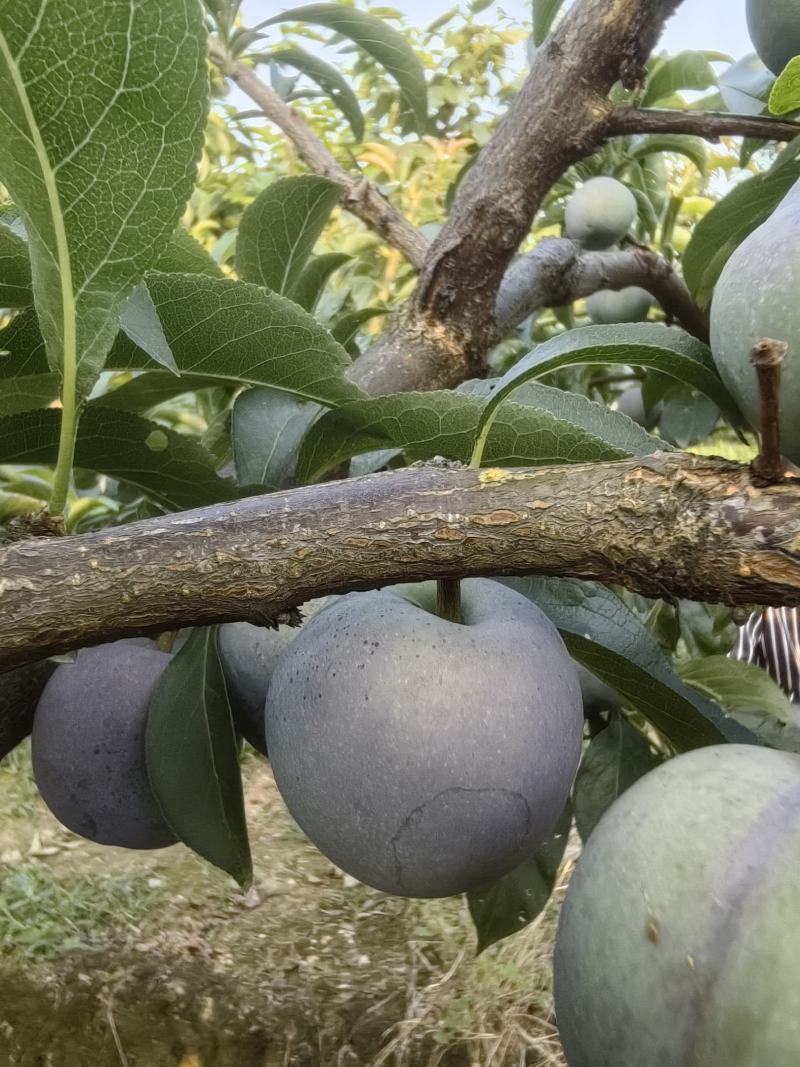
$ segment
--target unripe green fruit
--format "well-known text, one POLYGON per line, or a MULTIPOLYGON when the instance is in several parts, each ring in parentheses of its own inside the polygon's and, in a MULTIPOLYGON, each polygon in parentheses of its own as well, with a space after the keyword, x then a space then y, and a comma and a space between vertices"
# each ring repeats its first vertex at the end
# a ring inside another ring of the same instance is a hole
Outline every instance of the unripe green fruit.
POLYGON ((800 3, 796 0, 747 0, 747 20, 750 36, 757 54, 762 61, 776 76, 780 74, 791 59, 800 53, 800 3))
POLYGON ((627 187, 615 179, 607 177, 595 177, 586 182, 571 195, 566 205, 565 220, 566 235, 571 239, 580 242, 586 250, 600 250, 609 248, 627 234, 637 215, 636 199, 627 187))
MULTIPOLYGON (((264 713, 265 700, 269 683, 279 658, 300 632, 300 627, 282 626, 277 629, 238 622, 220 626, 218 648, 227 686, 227 690, 236 729, 262 755, 267 756, 264 713)), ((303 605, 303 615, 307 619, 316 614, 329 601, 326 597, 303 605)))
POLYGON ((381 890, 405 896, 433 897, 457 894, 502 876, 532 854, 553 829, 566 803, 580 757, 583 720, 580 690, 575 668, 556 629, 542 612, 517 592, 486 579, 462 582, 463 626, 439 618, 423 605, 428 588, 347 595, 310 621, 280 660, 267 695, 267 741, 276 782, 292 815, 322 852, 356 878, 381 890))
POLYGON ((800 405, 800 220, 800 185, 798 181, 769 219, 743 241, 728 261, 717 283, 711 308, 711 347, 717 367, 725 384, 752 425, 758 428, 760 411, 758 381, 750 356, 755 344, 766 338, 788 342, 789 350, 783 367, 781 395, 782 417, 782 442, 784 454, 795 463, 800 462, 800 420, 796 418, 800 405))
POLYGON ((591 295, 586 301, 587 313, 594 324, 607 324, 639 322, 646 320, 653 303, 653 297, 644 289, 631 286, 618 291, 602 290, 591 295))
POLYGON ((73 662, 60 665, 50 679, 39 702, 34 719, 31 750, 35 780, 45 802, 56 817, 71 830, 97 843, 140 849, 154 849, 172 844, 176 840, 164 821, 149 784, 145 760, 145 727, 148 704, 155 684, 172 657, 133 641, 121 641, 81 651, 73 662))
POLYGON ((640 780, 609 809, 588 841, 571 882, 561 914, 554 958, 556 1015, 569 1067, 794 1067, 800 1062, 800 925, 796 919, 800 893, 800 757, 757 747, 726 745, 698 750, 671 760, 640 780))

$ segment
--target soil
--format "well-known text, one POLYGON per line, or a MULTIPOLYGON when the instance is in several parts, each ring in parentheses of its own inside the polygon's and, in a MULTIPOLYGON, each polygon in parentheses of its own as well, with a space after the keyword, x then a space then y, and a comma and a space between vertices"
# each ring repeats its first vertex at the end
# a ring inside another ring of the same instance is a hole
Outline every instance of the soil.
MULTIPOLYGON (((54 943, 31 955, 11 950, 0 963, 0 1067, 324 1067, 336 1065, 408 1067, 562 1063, 552 1021, 547 972, 539 973, 552 925, 551 917, 518 948, 494 950, 474 961, 474 936, 462 901, 408 902, 371 891, 343 875, 310 845, 286 813, 264 760, 246 760, 247 807, 256 872, 256 885, 244 895, 227 878, 180 847, 142 854, 95 846, 64 831, 37 799, 30 802, 30 813, 0 820, 0 878, 10 877, 16 866, 38 864, 49 878, 67 880, 76 872, 101 886, 110 875, 146 881, 145 914, 132 923, 122 908, 104 916, 96 935, 67 950, 54 943), (536 963, 528 997, 522 969, 536 963)), ((61 938, 58 914, 50 916, 61 938)))

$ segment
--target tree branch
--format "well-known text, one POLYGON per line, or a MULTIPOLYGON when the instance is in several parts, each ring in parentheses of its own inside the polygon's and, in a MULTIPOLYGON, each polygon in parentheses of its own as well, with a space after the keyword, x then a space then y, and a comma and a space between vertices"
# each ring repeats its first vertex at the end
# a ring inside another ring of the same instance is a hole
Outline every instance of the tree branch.
POLYGON ((643 287, 658 301, 669 320, 680 323, 686 330, 706 343, 710 340, 708 315, 695 304, 684 282, 665 259, 647 248, 635 247, 621 251, 583 252, 578 244, 567 239, 549 238, 544 240, 530 253, 512 264, 501 285, 494 310, 499 338, 540 308, 567 304, 603 289, 619 290, 631 286, 643 287))
POLYGON ((674 596, 724 603, 800 604, 800 481, 790 479, 762 489, 752 486, 746 466, 678 453, 661 453, 642 459, 613 463, 510 470, 447 469, 428 464, 341 482, 316 485, 72 537, 21 542, 0 550, 0 671, 55 653, 131 635, 237 619, 259 622, 309 598, 398 582, 472 575, 528 574, 561 575, 622 584, 649 597, 674 596))
POLYGON ((420 269, 424 262, 428 246, 424 238, 400 212, 363 176, 355 176, 347 172, 312 131, 299 113, 286 103, 244 63, 230 60, 221 42, 212 38, 209 47, 210 57, 224 75, 231 79, 258 107, 269 120, 276 124, 294 145, 302 159, 313 171, 343 186, 342 205, 381 237, 391 246, 399 250, 416 269, 420 269))
POLYGON ((769 116, 752 116, 684 110, 615 107, 609 116, 606 131, 608 137, 636 134, 692 134, 714 142, 725 136, 739 136, 777 141, 789 141, 800 134, 800 124, 769 116))
POLYGON ((644 66, 667 20, 682 0, 575 0, 556 31, 538 51, 525 82, 495 132, 460 185, 447 222, 431 246, 414 296, 367 352, 353 365, 352 378, 373 395, 411 389, 448 388, 481 373, 485 357, 498 336, 494 313, 498 291, 513 256, 527 234, 547 192, 568 167, 604 143, 613 108, 607 96, 615 81, 634 86, 643 78, 644 66))

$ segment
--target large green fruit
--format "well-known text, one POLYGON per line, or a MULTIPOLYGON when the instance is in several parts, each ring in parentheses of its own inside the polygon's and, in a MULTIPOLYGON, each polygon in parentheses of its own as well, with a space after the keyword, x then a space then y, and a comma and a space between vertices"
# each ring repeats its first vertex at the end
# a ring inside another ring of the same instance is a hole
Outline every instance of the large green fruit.
MULTIPOLYGON (((280 656, 296 637, 299 632, 298 627, 282 626, 276 629, 239 622, 226 624, 220 627, 218 648, 227 686, 227 690, 236 729, 260 754, 267 755, 264 716, 265 699, 270 680, 280 656)), ((305 618, 313 616, 328 602, 325 598, 308 602, 302 607, 305 618)))
POLYGON ((759 425, 759 394, 756 373, 749 360, 753 346, 765 338, 788 342, 789 350, 783 369, 782 408, 783 451, 793 462, 800 462, 800 420, 796 417, 800 406, 800 221, 800 185, 798 181, 769 219, 742 242, 728 261, 717 283, 711 309, 711 346, 716 364, 725 384, 753 426, 759 425))
POLYGON ((73 831, 97 843, 140 849, 160 848, 174 843, 175 839, 163 819, 148 781, 145 759, 145 724, 149 700, 155 684, 172 657, 136 641, 122 641, 81 651, 73 662, 60 665, 50 679, 36 709, 32 738, 33 775, 45 802, 56 817, 73 831))
POLYGON ((586 299, 587 313, 594 324, 609 324, 638 322, 646 320, 654 301, 650 293, 641 288, 632 286, 618 291, 610 290, 600 290, 586 299))
POLYGON ((627 234, 637 215, 636 199, 627 187, 615 179, 607 177, 595 177, 586 182, 571 195, 566 205, 565 220, 566 233, 569 238, 579 242, 588 250, 600 250, 609 248, 627 234))
POLYGON ((747 22, 752 42, 760 59, 776 76, 780 74, 790 60, 800 53, 800 2, 796 0, 747 0, 747 22))
POLYGON ((569 887, 560 918, 554 959, 557 1020, 569 1067, 796 1067, 800 1060, 800 757, 755 747, 729 745, 702 749, 669 761, 634 785, 605 814, 587 843, 569 887))
POLYGON ((553 829, 567 800, 580 756, 583 719, 580 688, 574 666, 557 631, 539 609, 517 592, 488 580, 462 582, 463 626, 433 615, 427 587, 344 596, 309 622, 279 662, 267 695, 267 738, 275 780, 294 818, 327 857, 363 882, 399 896, 444 897, 471 889, 505 874, 532 854, 553 829))

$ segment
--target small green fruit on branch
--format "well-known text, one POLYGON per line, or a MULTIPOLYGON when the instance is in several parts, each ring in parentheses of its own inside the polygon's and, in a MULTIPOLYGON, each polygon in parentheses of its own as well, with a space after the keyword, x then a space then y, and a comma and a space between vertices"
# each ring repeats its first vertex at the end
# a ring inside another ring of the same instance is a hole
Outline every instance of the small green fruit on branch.
POLYGON ((20 542, 0 550, 0 670, 76 648, 177 627, 241 620, 258 622, 315 597, 407 581, 509 574, 566 576, 620 584, 651 597, 671 596, 732 604, 800 604, 800 483, 790 480, 762 488, 753 485, 747 466, 681 453, 660 453, 643 459, 539 468, 460 470, 424 466, 317 485, 143 521, 80 536, 20 542))

